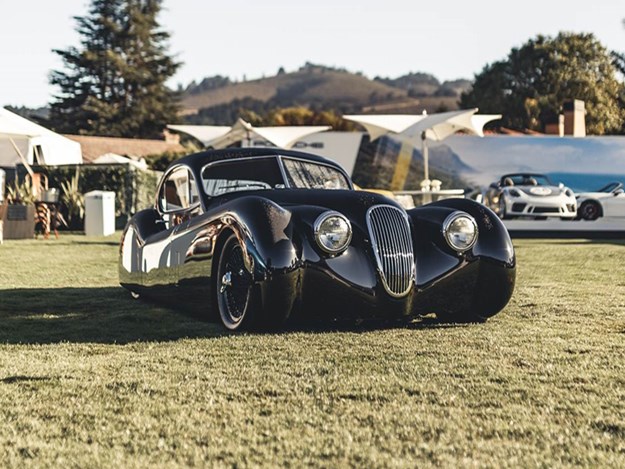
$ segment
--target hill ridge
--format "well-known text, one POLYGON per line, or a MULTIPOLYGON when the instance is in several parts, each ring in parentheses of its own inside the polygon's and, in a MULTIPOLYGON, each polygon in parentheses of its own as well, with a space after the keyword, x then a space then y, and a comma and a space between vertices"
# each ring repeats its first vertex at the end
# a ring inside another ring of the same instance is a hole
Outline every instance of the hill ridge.
MULTIPOLYGON (((333 110, 345 113, 353 112, 419 113, 425 110, 429 112, 457 109, 460 93, 470 87, 470 81, 463 79, 441 82, 433 75, 421 72, 412 72, 397 78, 369 78, 358 72, 350 72, 343 69, 308 63, 293 72, 286 72, 281 68, 272 76, 237 82, 221 75, 207 77, 198 83, 192 82, 182 91, 181 104, 184 115, 200 115, 200 121, 217 124, 229 124, 218 120, 224 115, 223 109, 233 106, 240 107, 243 102, 252 103, 256 110, 301 106, 316 110, 333 110), (212 114, 211 109, 220 110, 212 114)), ((194 118, 194 123, 203 123, 194 118)))

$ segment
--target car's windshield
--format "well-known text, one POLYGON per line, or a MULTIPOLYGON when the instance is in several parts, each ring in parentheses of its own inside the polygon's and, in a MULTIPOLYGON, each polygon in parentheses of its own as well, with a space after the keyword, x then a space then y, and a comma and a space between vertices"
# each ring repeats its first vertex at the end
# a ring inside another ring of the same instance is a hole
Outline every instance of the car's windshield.
POLYGON ((342 172, 333 167, 308 161, 286 158, 282 158, 286 179, 286 183, 280 169, 279 160, 275 157, 263 157, 258 158, 219 162, 205 167, 202 172, 202 185, 206 194, 211 197, 217 196, 232 192, 281 188, 287 187, 302 189, 350 189, 349 182, 342 172))
POLYGON ((206 194, 211 197, 221 195, 232 192, 254 190, 270 189, 278 187, 284 187, 284 183, 277 159, 273 157, 257 158, 251 160, 242 160, 219 162, 218 164, 206 166, 202 172, 202 185, 206 194))
POLYGON ((624 185, 619 182, 611 182, 605 186, 595 191, 596 192, 603 192, 607 193, 612 192, 617 189, 623 187, 623 186, 624 185))
POLYGON ((282 159, 289 187, 293 188, 312 189, 350 189, 349 183, 343 173, 333 167, 315 163, 310 161, 298 160, 287 158, 282 159))
POLYGON ((545 186, 554 185, 546 176, 534 174, 513 174, 507 176, 503 178, 503 184, 510 186, 510 185, 521 186, 534 185, 545 186))

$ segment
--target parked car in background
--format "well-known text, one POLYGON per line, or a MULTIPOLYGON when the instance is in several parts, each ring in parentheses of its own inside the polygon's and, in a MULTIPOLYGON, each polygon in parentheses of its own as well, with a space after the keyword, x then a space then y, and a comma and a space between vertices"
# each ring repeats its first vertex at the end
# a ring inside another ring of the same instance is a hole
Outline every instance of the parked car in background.
POLYGON ((577 203, 573 191, 561 184, 555 185, 546 175, 535 173, 514 173, 504 175, 496 182, 491 184, 484 197, 484 203, 499 215, 503 219, 518 217, 530 217, 534 218, 557 217, 564 219, 575 219, 577 212, 577 203))
POLYGON ((612 182, 594 192, 579 193, 577 196, 578 218, 586 220, 595 220, 601 217, 625 217, 625 194, 623 184, 619 182, 612 182))
POLYGON ((198 310, 219 320, 230 330, 278 325, 297 315, 313 318, 395 318, 434 313, 449 321, 482 321, 500 311, 510 299, 515 283, 515 253, 507 230, 493 212, 471 200, 449 199, 406 211, 397 202, 379 194, 356 190, 342 167, 321 157, 299 152, 262 148, 208 151, 186 156, 172 163, 162 177, 153 207, 136 213, 129 221, 122 236, 119 261, 120 284, 136 296, 143 295, 198 310))

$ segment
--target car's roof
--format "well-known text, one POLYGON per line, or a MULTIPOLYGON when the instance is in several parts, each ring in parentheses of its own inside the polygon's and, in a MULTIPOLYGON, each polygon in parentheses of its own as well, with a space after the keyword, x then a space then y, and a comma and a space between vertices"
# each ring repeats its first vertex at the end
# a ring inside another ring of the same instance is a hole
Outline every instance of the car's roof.
POLYGON ((251 148, 232 148, 216 150, 209 150, 196 153, 185 156, 173 162, 172 165, 177 164, 185 164, 192 167, 202 166, 208 163, 225 160, 234 159, 243 159, 262 156, 277 156, 279 155, 300 158, 331 165, 338 166, 335 162, 314 154, 276 148, 253 147, 251 148))

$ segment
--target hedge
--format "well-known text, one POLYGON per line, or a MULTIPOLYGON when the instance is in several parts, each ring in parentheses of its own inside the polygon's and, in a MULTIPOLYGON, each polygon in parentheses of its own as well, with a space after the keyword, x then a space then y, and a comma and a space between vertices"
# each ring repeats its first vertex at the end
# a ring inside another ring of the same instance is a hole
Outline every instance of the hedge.
MULTIPOLYGON (((79 178, 78 188, 80 193, 85 194, 94 190, 115 191, 115 204, 118 229, 123 226, 129 217, 138 211, 153 206, 156 189, 162 173, 157 171, 145 170, 139 170, 130 165, 118 164, 106 165, 102 164, 84 165, 42 166, 31 166, 35 172, 46 174, 48 178, 48 187, 57 188, 61 191, 61 182, 70 180, 78 170, 79 178)), ((19 180, 23 180, 27 173, 25 167, 18 167, 19 180)), ((71 229, 82 229, 82 220, 79 226, 72 226, 71 229)))

